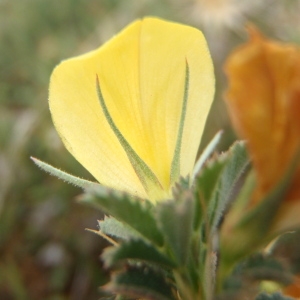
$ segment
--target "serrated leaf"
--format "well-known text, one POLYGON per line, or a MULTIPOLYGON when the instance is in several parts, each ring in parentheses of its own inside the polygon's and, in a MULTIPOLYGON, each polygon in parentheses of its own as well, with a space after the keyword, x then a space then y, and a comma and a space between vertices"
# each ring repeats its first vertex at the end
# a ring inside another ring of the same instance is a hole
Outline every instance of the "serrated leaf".
POLYGON ((207 221, 202 218, 206 213, 208 205, 211 200, 215 190, 223 169, 227 161, 225 156, 216 156, 207 163, 195 180, 194 184, 195 184, 194 188, 196 199, 197 199, 195 207, 196 210, 194 228, 198 228, 201 221, 207 221))
POLYGON ((278 292, 276 293, 271 294, 263 293, 259 294, 256 298, 255 300, 293 300, 294 298, 289 297, 285 296, 278 292))
MULTIPOLYGON (((220 267, 224 270, 230 268, 230 265, 260 248, 263 247, 275 237, 274 232, 271 231, 273 223, 281 204, 284 199, 297 165, 296 163, 300 157, 296 156, 294 161, 289 168, 277 186, 262 199, 261 202, 254 206, 253 208, 245 206, 249 203, 249 199, 244 199, 239 195, 238 200, 228 214, 226 220, 230 220, 230 222, 225 223, 222 229, 221 249, 223 266, 220 267)), ((249 183, 251 183, 252 174, 250 172, 249 183)), ((246 191, 245 195, 249 195, 249 191, 246 191)), ((245 184, 246 190, 248 189, 247 184, 245 184)), ((249 186, 253 186, 253 182, 249 186)))
POLYGON ((200 172, 204 164, 207 160, 212 154, 215 150, 222 137, 223 131, 219 131, 213 138, 206 147, 200 156, 196 163, 192 174, 191 181, 192 183, 194 180, 200 172))
POLYGON ((139 239, 140 240, 132 240, 121 243, 119 246, 114 247, 110 247, 104 250, 102 257, 104 262, 107 267, 110 267, 119 262, 125 261, 131 259, 153 263, 159 265, 166 266, 164 267, 172 268, 176 266, 176 265, 171 259, 167 257, 156 248, 152 245, 144 241, 139 239))
POLYGON ((261 254, 256 254, 236 266, 231 276, 227 278, 224 286, 226 290, 234 288, 239 287, 243 288, 243 286, 254 282, 258 283, 265 280, 268 281, 272 281, 283 284, 288 284, 292 282, 292 274, 284 267, 282 263, 275 259, 269 256, 265 256, 261 254))
POLYGON ((127 240, 131 238, 139 238, 141 235, 135 230, 123 223, 119 221, 112 217, 105 216, 103 220, 98 221, 99 227, 102 233, 109 236, 122 239, 127 240))
POLYGON ((209 203, 208 216, 210 220, 211 230, 214 231, 219 225, 224 213, 233 200, 234 200, 237 193, 237 185, 239 181, 243 175, 246 169, 249 164, 249 160, 246 148, 244 142, 239 141, 234 144, 225 155, 227 156, 227 161, 220 177, 213 195, 209 203))
POLYGON ((87 189, 89 188, 101 186, 100 184, 93 182, 74 176, 54 167, 36 158, 32 157, 31 156, 32 161, 40 168, 44 171, 66 182, 74 185, 83 189, 87 189))
POLYGON ((157 209, 157 220, 160 228, 167 242, 175 257, 177 262, 181 265, 185 264, 188 257, 188 253, 190 249, 191 236, 193 231, 194 213, 194 200, 191 191, 186 191, 185 195, 181 195, 182 198, 177 201, 173 200, 164 202, 158 204, 157 209))
POLYGON ((140 235, 159 246, 162 246, 163 242, 163 237, 157 225, 153 215, 153 205, 149 202, 132 196, 128 194, 119 192, 114 190, 102 189, 94 189, 82 196, 81 201, 98 207, 106 213, 112 215, 113 217, 137 231, 140 235))
POLYGON ((128 266, 125 270, 119 273, 114 275, 111 282, 104 287, 104 289, 115 293, 131 297, 138 298, 153 300, 173 300, 177 299, 174 297, 171 284, 167 280, 164 273, 154 269, 147 266, 128 266))
POLYGON ((274 257, 284 261, 285 263, 294 274, 299 274, 300 272, 300 231, 298 231, 300 230, 292 232, 288 232, 282 235, 278 238, 276 240, 269 251, 270 254, 274 257))

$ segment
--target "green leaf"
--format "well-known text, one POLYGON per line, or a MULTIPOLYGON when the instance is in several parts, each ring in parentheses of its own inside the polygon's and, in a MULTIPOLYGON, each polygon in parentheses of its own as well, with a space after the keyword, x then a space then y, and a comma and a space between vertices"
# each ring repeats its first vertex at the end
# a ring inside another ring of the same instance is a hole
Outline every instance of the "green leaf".
POLYGON ((185 83, 183 99, 181 114, 179 127, 174 154, 172 161, 171 168, 170 180, 171 184, 175 183, 178 179, 180 176, 180 163, 181 151, 182 139, 184 127, 185 120, 187 107, 189 88, 189 66, 187 60, 186 62, 185 79, 185 83))
POLYGON ((208 206, 214 194, 218 184, 219 178, 224 167, 227 162, 226 158, 223 154, 223 156, 216 156, 212 159, 207 162, 206 166, 202 169, 201 173, 197 176, 194 182, 194 191, 196 199, 196 203, 195 208, 196 210, 194 227, 195 229, 199 227, 201 221, 205 222, 204 217, 206 214, 208 206))
POLYGON ((159 246, 163 246, 163 237, 156 224, 153 214, 153 205, 148 201, 143 200, 128 194, 119 192, 114 190, 104 189, 91 189, 90 191, 82 196, 81 201, 92 205, 101 209, 106 213, 111 215, 119 221, 131 227, 143 237, 159 246))
POLYGON ((173 185, 172 189, 173 199, 181 199, 185 197, 185 195, 189 194, 191 193, 190 180, 189 176, 185 177, 183 177, 181 176, 177 182, 173 185))
MULTIPOLYGON (((246 197, 241 197, 239 194, 237 201, 230 211, 227 217, 227 220, 232 220, 229 228, 229 232, 223 231, 223 243, 221 244, 223 261, 223 269, 228 269, 231 264, 259 248, 265 245, 273 239, 276 234, 280 234, 291 228, 281 227, 276 228, 276 232, 272 227, 287 193, 296 170, 299 165, 300 155, 300 150, 295 156, 279 183, 252 208, 246 206, 249 202, 249 191, 245 193, 246 197)), ((249 182, 253 181, 249 175, 249 182)), ((246 190, 248 189, 247 184, 245 184, 246 190)), ((241 192, 244 192, 244 187, 241 192)))
POLYGON ((227 161, 225 165, 221 175, 218 179, 219 179, 212 198, 209 203, 208 212, 208 216, 210 220, 211 229, 212 233, 220 224, 222 218, 228 207, 236 197, 238 189, 238 183, 244 174, 246 169, 249 164, 249 160, 244 142, 239 141, 234 144, 225 155, 227 157, 227 161))
POLYGON ((191 238, 193 230, 194 208, 194 202, 193 195, 191 191, 187 191, 181 196, 182 198, 177 201, 174 200, 162 202, 157 205, 157 221, 161 230, 162 230, 164 236, 177 261, 180 265, 184 265, 186 262, 190 248, 191 238))
POLYGON ((133 300, 126 297, 120 296, 122 295, 115 295, 113 296, 106 296, 108 297, 104 296, 103 298, 103 296, 99 299, 102 300, 133 300))
POLYGON ((142 266, 129 266, 123 271, 114 275, 111 282, 103 288, 108 291, 126 296, 132 297, 136 299, 143 298, 141 299, 158 300, 174 300, 176 299, 173 293, 172 288, 170 281, 166 278, 165 274, 153 268, 146 266, 140 265, 142 266))
POLYGON ((157 248, 150 244, 142 240, 130 240, 123 242, 118 246, 114 247, 110 247, 104 250, 102 257, 104 262, 107 267, 110 267, 120 262, 123 262, 129 259, 139 260, 152 263, 170 268, 177 266, 172 260, 160 252, 157 248))
MULTIPOLYGON (((246 191, 245 195, 239 196, 236 203, 232 208, 227 216, 227 220, 233 220, 227 232, 223 230, 223 238, 224 242, 221 244, 223 261, 228 265, 250 253, 251 253, 269 243, 275 236, 287 230, 287 228, 277 228, 276 232, 272 227, 280 209, 283 201, 294 176, 297 166, 299 166, 300 153, 298 153, 290 165, 280 182, 266 195, 251 209, 249 205, 249 192, 246 191)), ((249 181, 251 187, 251 178, 252 174, 250 172, 249 181)), ((244 188, 240 191, 244 192, 244 188)))
POLYGON ((285 198, 285 195, 289 186, 297 164, 293 163, 290 167, 286 174, 283 177, 280 183, 256 205, 252 209, 249 205, 249 191, 253 185, 253 173, 250 172, 248 179, 237 200, 226 217, 227 222, 223 228, 221 240, 221 252, 220 271, 219 282, 222 282, 225 276, 236 262, 247 256, 257 250, 262 248, 275 237, 274 232, 271 231, 273 223, 282 202, 285 198))
POLYGON ((225 281, 224 288, 227 289, 234 289, 237 287, 243 288, 251 283, 255 282, 258 284, 262 281, 271 281, 286 285, 292 282, 292 275, 285 267, 282 263, 270 256, 266 256, 262 254, 256 254, 236 266, 230 277, 225 281))
POLYGON ((137 238, 141 236, 138 232, 125 224, 119 221, 112 217, 105 216, 103 220, 98 221, 99 227, 102 233, 109 236, 122 239, 127 240, 131 238, 137 238))
POLYGON ((83 189, 86 189, 96 187, 100 187, 101 185, 97 183, 86 180, 83 179, 69 174, 50 165, 37 159, 38 158, 31 157, 32 161, 39 167, 46 172, 66 182, 74 185, 83 189))
POLYGON ((200 172, 204 164, 207 160, 212 154, 215 150, 218 144, 219 143, 223 133, 223 131, 219 131, 213 138, 210 142, 206 147, 200 156, 196 163, 192 174, 191 181, 192 182, 194 181, 197 176, 200 172))
POLYGON ((288 232, 284 234, 277 238, 275 242, 273 243, 272 247, 269 251, 270 254, 274 257, 280 259, 278 260, 283 260, 288 267, 291 272, 295 274, 299 274, 300 272, 300 231, 298 230, 299 231, 288 232))
POLYGON ((220 155, 216 155, 208 161, 200 173, 196 178, 194 182, 194 190, 196 201, 196 215, 194 225, 195 230, 199 230, 200 226, 200 233, 198 242, 199 246, 199 258, 200 266, 204 266, 201 271, 202 277, 206 278, 207 282, 213 282, 216 275, 215 272, 213 257, 209 254, 213 251, 216 251, 215 235, 221 222, 224 213, 228 210, 229 205, 233 199, 234 201, 238 183, 249 162, 246 151, 245 146, 243 142, 236 142, 227 152, 220 155))
POLYGON ((256 300, 293 300, 294 298, 289 297, 285 296, 278 292, 276 293, 271 294, 263 293, 259 294, 255 299, 256 300))

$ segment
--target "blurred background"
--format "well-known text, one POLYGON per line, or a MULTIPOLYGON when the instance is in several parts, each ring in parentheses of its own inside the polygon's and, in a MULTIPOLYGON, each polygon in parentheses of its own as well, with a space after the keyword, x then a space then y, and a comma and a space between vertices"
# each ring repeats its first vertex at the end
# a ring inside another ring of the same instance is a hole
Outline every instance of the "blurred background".
POLYGON ((151 15, 187 24, 200 28, 206 35, 213 58, 217 80, 217 91, 202 143, 201 149, 220 128, 225 129, 225 135, 221 147, 224 151, 235 138, 230 126, 222 98, 226 85, 226 80, 222 68, 228 54, 239 44, 247 39, 245 24, 252 22, 268 37, 300 44, 300 0, 119 0, 0 0, 0 300, 21 299, 99 299, 99 286, 105 283, 107 274, 102 268, 99 255, 106 244, 101 238, 85 230, 85 228, 97 229, 97 220, 103 217, 101 212, 77 203, 76 196, 80 195, 81 190, 52 177, 38 169, 28 157, 34 156, 77 176, 93 179, 64 148, 54 129, 48 108, 47 99, 49 78, 54 66, 62 60, 94 49, 136 18, 151 15))

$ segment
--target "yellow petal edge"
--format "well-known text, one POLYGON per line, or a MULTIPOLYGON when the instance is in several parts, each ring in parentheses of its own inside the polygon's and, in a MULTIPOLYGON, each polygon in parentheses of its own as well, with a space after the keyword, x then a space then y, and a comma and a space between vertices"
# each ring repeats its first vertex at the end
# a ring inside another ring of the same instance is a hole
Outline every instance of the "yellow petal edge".
POLYGON ((103 185, 156 201, 170 197, 170 190, 174 180, 171 175, 171 170, 174 166, 173 158, 177 150, 178 164, 176 169, 182 177, 190 174, 193 168, 197 152, 214 93, 214 78, 212 62, 205 39, 200 31, 191 27, 154 18, 145 18, 132 23, 101 47, 86 54, 66 60, 59 64, 52 73, 49 91, 49 103, 53 121, 62 140, 69 152, 103 185), (146 190, 123 147, 108 121, 101 106, 95 78, 98 78, 103 98, 110 116, 118 130, 136 154, 156 177, 162 190, 153 192, 146 190), (180 135, 180 145, 178 145, 178 135, 180 135), (187 65, 188 67, 188 86, 187 83, 187 65))

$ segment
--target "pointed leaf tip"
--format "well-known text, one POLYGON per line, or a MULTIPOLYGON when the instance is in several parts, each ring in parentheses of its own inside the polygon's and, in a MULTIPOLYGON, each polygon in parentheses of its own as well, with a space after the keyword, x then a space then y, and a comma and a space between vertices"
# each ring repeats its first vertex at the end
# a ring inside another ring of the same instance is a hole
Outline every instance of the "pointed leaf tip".
POLYGON ((97 188, 102 186, 100 184, 83 179, 67 173, 48 164, 36 158, 32 157, 29 158, 40 168, 51 175, 52 175, 66 182, 74 185, 83 189, 93 188, 97 188))

